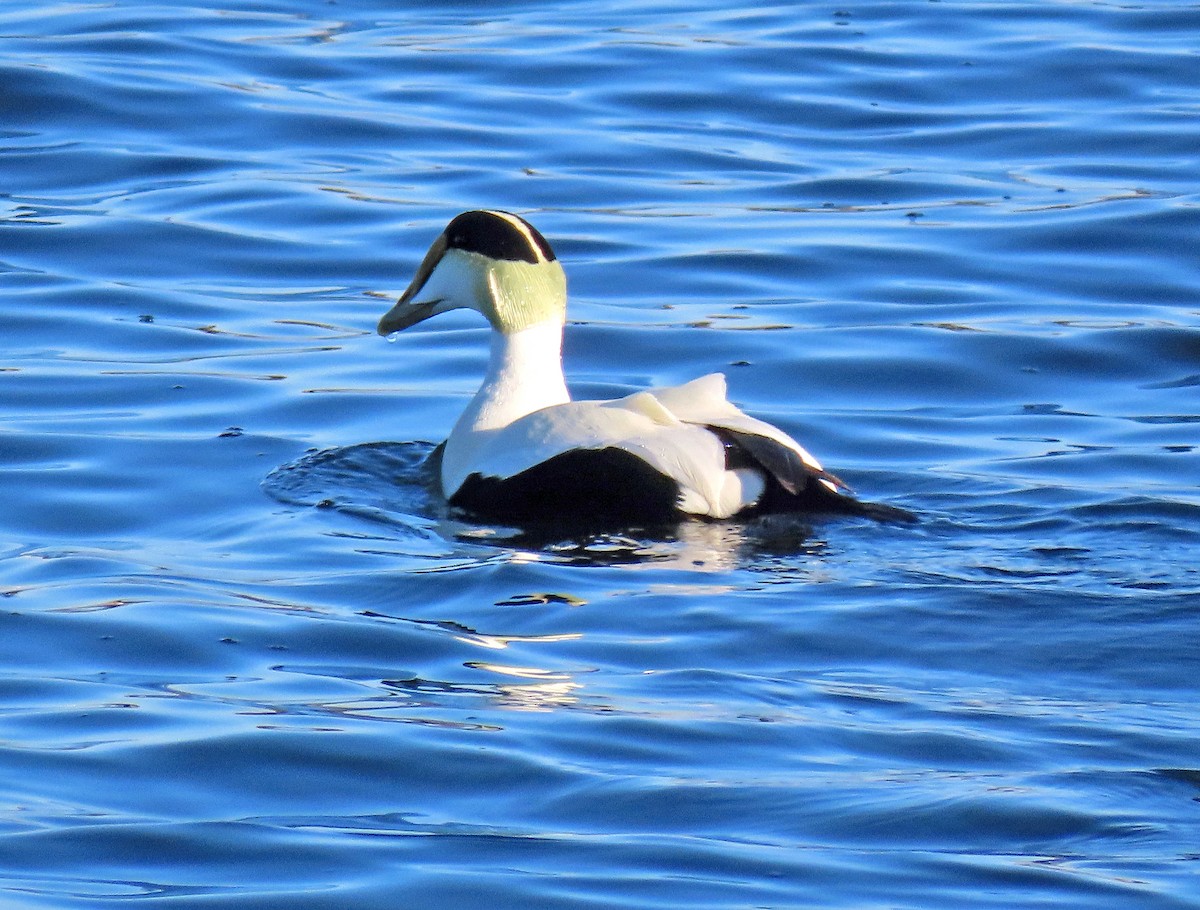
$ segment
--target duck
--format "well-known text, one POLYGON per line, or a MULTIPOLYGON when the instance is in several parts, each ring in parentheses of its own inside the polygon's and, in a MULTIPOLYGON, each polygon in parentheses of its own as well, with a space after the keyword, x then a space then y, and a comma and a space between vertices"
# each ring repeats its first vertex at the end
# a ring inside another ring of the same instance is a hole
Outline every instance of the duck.
POLYGON ((433 242, 399 300, 378 320, 378 333, 388 338, 439 314, 458 309, 476 310, 490 325, 490 351, 483 382, 434 455, 442 493, 450 505, 484 519, 514 522, 570 517, 595 522, 656 522, 689 519, 727 520, 767 512, 844 512, 891 518, 890 508, 865 503, 785 431, 743 412, 728 400, 725 375, 715 372, 679 385, 644 389, 614 400, 572 400, 565 379, 561 354, 568 296, 564 270, 547 239, 526 219, 504 210, 473 210, 456 215, 433 242))

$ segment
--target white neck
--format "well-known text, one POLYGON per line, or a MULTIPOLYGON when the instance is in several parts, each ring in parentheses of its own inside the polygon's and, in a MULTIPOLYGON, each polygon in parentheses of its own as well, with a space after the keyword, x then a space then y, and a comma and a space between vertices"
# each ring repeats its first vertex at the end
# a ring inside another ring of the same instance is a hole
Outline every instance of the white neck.
POLYGON ((511 334, 493 331, 488 367, 482 385, 454 426, 444 451, 442 472, 444 493, 451 495, 465 479, 475 455, 493 433, 534 411, 570 400, 562 370, 561 349, 563 323, 553 318, 511 334))
POLYGON ((543 407, 568 401, 569 397, 563 376, 561 359, 562 323, 552 320, 539 323, 512 334, 495 331, 491 332, 491 348, 487 372, 480 388, 456 424, 454 433, 502 428, 515 420, 543 407))

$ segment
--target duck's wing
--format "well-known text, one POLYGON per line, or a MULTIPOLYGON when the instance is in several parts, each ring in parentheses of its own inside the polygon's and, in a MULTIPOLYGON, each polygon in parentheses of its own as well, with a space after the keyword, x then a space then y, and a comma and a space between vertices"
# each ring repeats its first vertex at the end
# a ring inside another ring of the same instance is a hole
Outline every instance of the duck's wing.
POLYGON ((774 478, 788 494, 796 495, 804 491, 811 481, 818 481, 832 492, 850 488, 833 474, 824 470, 816 458, 785 432, 770 424, 747 415, 728 400, 724 374, 713 373, 678 386, 651 389, 651 394, 682 421, 711 428, 774 478))
MULTIPOLYGON (((767 511, 828 511, 862 515, 881 522, 900 523, 917 522, 917 516, 901 508, 858 500, 842 480, 822 468, 819 462, 792 438, 780 429, 746 414, 727 400, 724 375, 711 373, 683 385, 650 390, 651 394, 681 420, 704 426, 777 482, 777 486, 770 484, 752 504, 767 511)), ((736 463, 735 457, 728 457, 729 463, 736 463)))

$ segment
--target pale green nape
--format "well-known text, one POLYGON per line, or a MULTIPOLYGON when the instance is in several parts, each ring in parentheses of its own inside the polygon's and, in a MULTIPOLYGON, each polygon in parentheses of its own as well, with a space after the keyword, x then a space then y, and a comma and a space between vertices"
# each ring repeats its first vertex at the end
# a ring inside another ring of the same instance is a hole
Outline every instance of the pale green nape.
POLYGON ((506 334, 514 333, 538 323, 554 320, 565 323, 566 303, 566 280, 564 271, 557 260, 529 263, 521 261, 490 260, 486 272, 487 289, 481 297, 491 309, 482 311, 496 330, 506 334))

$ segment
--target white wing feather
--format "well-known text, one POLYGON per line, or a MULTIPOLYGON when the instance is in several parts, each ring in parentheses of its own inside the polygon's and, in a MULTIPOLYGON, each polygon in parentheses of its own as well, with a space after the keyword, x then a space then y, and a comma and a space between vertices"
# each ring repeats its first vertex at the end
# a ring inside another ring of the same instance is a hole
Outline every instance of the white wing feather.
POLYGON ((686 422, 718 427, 765 437, 793 450, 805 464, 819 471, 823 470, 818 460, 786 433, 770 424, 747 415, 728 400, 725 375, 714 372, 678 386, 658 388, 647 390, 681 420, 686 422))

